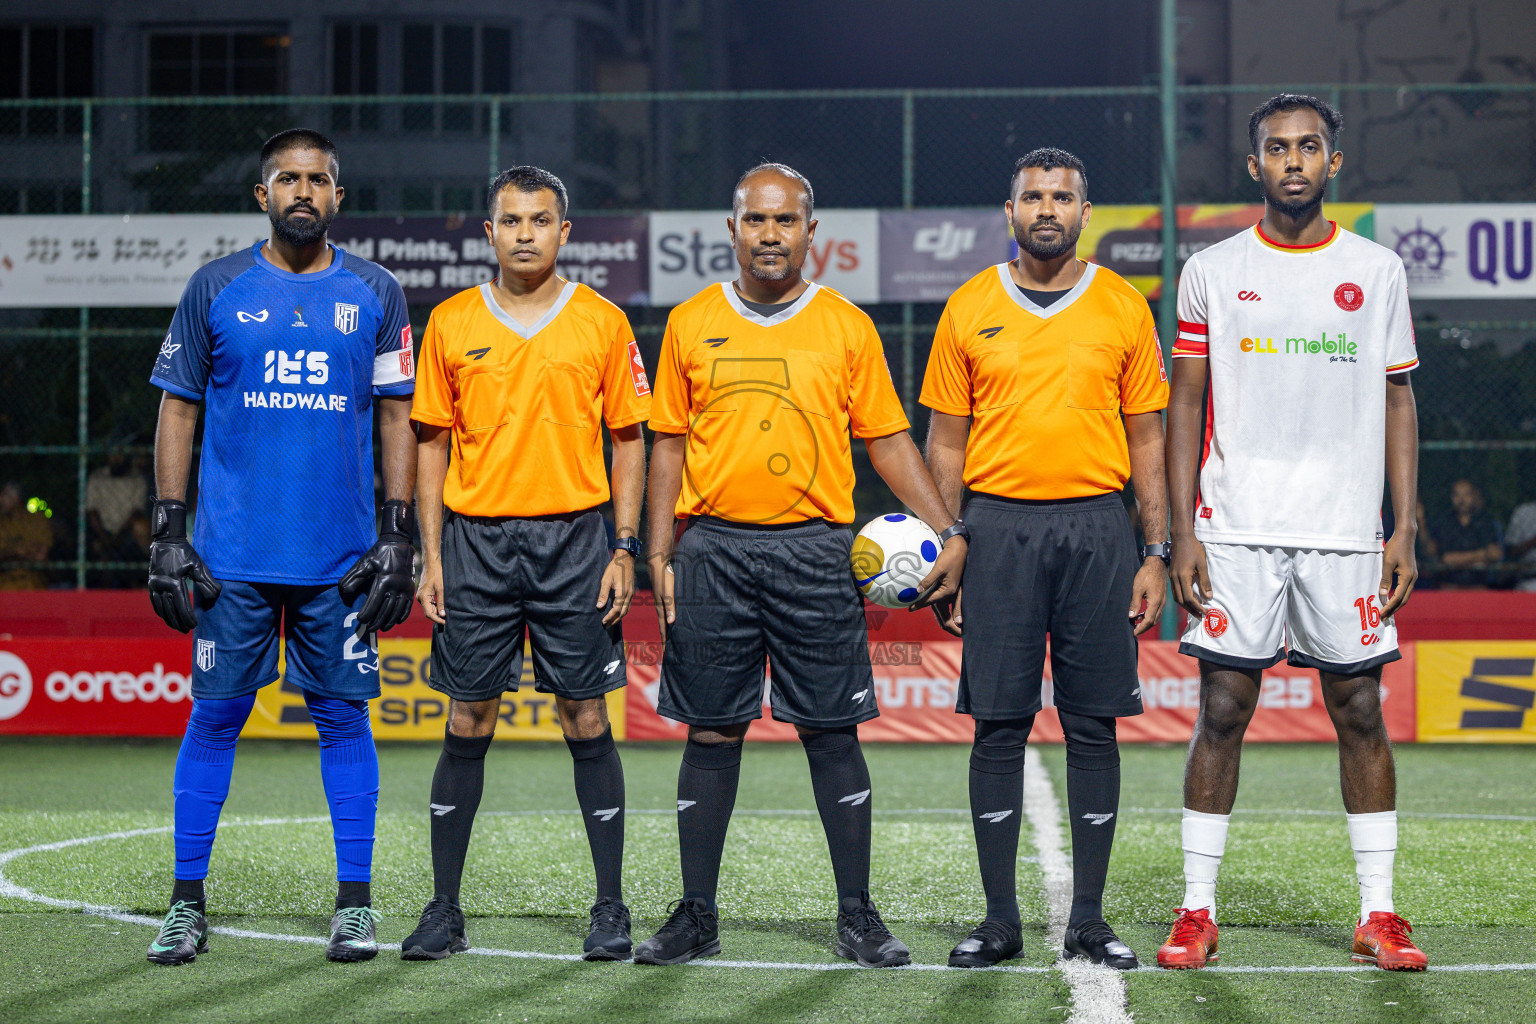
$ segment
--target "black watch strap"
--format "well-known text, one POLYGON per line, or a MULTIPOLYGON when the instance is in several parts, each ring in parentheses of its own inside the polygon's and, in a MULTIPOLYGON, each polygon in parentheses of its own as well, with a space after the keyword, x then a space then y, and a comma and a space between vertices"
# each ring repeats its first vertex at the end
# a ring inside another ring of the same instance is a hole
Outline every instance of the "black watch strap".
POLYGON ((627 552, 637 561, 641 558, 642 546, 640 540, 635 537, 614 538, 610 545, 610 549, 615 551, 622 550, 627 552))
POLYGON ((1141 549, 1141 556, 1143 560, 1155 557, 1161 559, 1166 566, 1170 564, 1172 547, 1170 542, 1144 545, 1141 549))
POLYGON ((942 547, 951 537, 959 536, 969 542, 970 538, 970 533, 968 528, 962 520, 957 519, 951 526, 942 531, 939 535, 940 546, 942 547))

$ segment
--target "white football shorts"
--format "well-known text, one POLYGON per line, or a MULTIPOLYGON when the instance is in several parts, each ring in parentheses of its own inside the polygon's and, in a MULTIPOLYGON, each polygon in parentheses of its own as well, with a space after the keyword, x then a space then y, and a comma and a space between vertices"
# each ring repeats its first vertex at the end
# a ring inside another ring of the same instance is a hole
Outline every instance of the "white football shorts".
POLYGON ((1204 545, 1211 580, 1204 620, 1191 620, 1179 646, 1182 653, 1234 669, 1265 669, 1281 661, 1343 675, 1358 674, 1400 658, 1395 622, 1382 619, 1379 592, 1383 552, 1328 551, 1209 542, 1204 545))

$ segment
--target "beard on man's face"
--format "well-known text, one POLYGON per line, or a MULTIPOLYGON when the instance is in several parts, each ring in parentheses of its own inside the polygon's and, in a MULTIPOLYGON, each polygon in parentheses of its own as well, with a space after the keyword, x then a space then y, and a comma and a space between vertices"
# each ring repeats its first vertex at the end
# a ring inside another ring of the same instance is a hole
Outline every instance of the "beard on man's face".
POLYGON ((1075 225, 1058 221, 1038 221, 1026 228, 1015 224, 1015 239, 1021 250, 1027 252, 1036 259, 1043 260, 1055 259, 1070 253, 1074 250, 1081 233, 1081 223, 1075 225), (1059 229, 1050 240, 1038 237, 1035 230, 1046 223, 1054 226, 1059 229))
POLYGON ((268 212, 274 233, 285 242, 297 248, 303 248, 313 244, 325 236, 337 212, 335 206, 323 214, 315 207, 306 203, 294 203, 281 212, 270 208, 268 212), (311 216, 306 218, 294 215, 299 210, 308 211, 311 216))
POLYGON ((773 282, 786 280, 797 271, 792 262, 792 251, 785 247, 769 246, 752 250, 751 258, 748 264, 748 274, 758 281, 773 282), (781 257, 775 264, 765 265, 759 263, 757 257, 765 253, 775 253, 781 257))
POLYGON ((1297 220, 1303 219, 1321 206, 1324 198, 1324 190, 1320 187, 1310 195, 1290 196, 1273 191, 1267 184, 1261 183, 1261 193, 1267 205, 1288 217, 1297 220))

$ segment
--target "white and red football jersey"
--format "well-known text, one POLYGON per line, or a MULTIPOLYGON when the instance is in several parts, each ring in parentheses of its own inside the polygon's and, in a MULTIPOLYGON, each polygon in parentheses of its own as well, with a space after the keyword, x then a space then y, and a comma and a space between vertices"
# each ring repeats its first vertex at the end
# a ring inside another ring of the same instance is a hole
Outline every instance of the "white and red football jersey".
POLYGON ((1403 262, 1393 251, 1334 225, 1327 239, 1315 246, 1289 247, 1270 241, 1257 226, 1195 254, 1185 266, 1178 293, 1179 332, 1172 356, 1208 359, 1209 385, 1206 433, 1195 516, 1196 536, 1203 541, 1341 551, 1380 550, 1385 444, 1385 377, 1418 366, 1403 262))

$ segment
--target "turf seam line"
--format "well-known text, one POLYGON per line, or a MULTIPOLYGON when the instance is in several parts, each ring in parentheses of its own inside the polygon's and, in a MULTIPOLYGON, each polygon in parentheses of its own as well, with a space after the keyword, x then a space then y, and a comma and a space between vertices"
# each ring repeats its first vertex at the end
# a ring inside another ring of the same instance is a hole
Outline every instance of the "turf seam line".
MULTIPOLYGON (((1026 748, 1024 787, 1024 811, 1033 832, 1043 880, 1048 913, 1047 945, 1057 952, 1061 951, 1072 899, 1073 870, 1063 850, 1062 835, 1063 817, 1053 787, 1035 746, 1026 748)), ((1060 960, 1057 967, 1068 985, 1072 1008, 1065 1024, 1133 1024, 1126 1008, 1126 987, 1121 972, 1081 960, 1060 960)))

